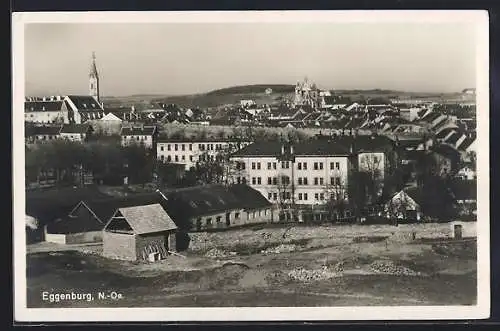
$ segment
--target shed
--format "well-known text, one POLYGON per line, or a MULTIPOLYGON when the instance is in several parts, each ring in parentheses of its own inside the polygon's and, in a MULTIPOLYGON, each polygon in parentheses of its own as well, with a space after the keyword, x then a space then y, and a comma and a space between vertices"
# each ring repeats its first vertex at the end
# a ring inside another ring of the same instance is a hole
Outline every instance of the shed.
POLYGON ((118 208, 113 215, 104 228, 103 233, 103 256, 111 258, 136 261, 138 260, 151 261, 167 258, 169 251, 175 251, 176 244, 175 235, 177 227, 173 221, 160 204, 142 205, 141 206, 118 208))

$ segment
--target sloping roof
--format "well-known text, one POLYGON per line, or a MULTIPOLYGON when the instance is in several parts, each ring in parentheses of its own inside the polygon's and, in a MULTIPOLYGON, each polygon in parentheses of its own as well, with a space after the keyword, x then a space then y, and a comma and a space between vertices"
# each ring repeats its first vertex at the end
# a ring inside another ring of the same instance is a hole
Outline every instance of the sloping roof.
POLYGON ((425 116, 421 119, 429 123, 433 122, 436 119, 441 116, 441 114, 437 112, 430 112, 425 116))
POLYGON ((35 217, 42 223, 47 223, 64 216, 68 215, 75 206, 80 202, 100 198, 100 199, 109 198, 110 196, 103 193, 94 187, 77 188, 69 187, 64 188, 53 188, 26 192, 26 214, 35 217))
POLYGON ((409 187, 409 188, 405 188, 404 191, 412 200, 420 206, 422 206, 425 202, 425 195, 421 187, 409 187))
POLYGON ((190 218, 214 214, 237 209, 251 209, 264 208, 270 206, 270 203, 256 190, 246 185, 240 184, 227 187, 216 184, 214 185, 208 185, 185 188, 168 191, 164 191, 163 194, 166 198, 165 207, 168 213, 179 227, 188 226, 187 222, 190 218))
POLYGON ((120 134, 120 135, 124 136, 129 135, 153 135, 156 131, 156 127, 154 126, 143 126, 139 127, 122 127, 120 134))
POLYGON ((266 141, 264 142, 255 142, 241 149, 233 154, 233 156, 276 156, 280 152, 282 144, 277 141, 266 141))
POLYGON ((60 132, 62 133, 79 134, 87 133, 91 128, 92 127, 88 124, 64 124, 62 127, 60 132))
POLYGON ((475 139, 475 137, 467 137, 458 147, 461 151, 465 150, 474 143, 475 139))
POLYGON ((441 145, 434 146, 432 147, 432 151, 451 160, 456 160, 460 158, 459 152, 452 147, 447 145, 439 144, 441 145))
POLYGON ((112 112, 108 112, 108 113, 100 119, 103 121, 117 121, 121 122, 122 120, 123 119, 119 117, 121 116, 114 115, 116 114, 112 112))
POLYGON ((164 204, 164 199, 160 194, 156 193, 143 193, 141 194, 136 194, 123 197, 117 197, 101 198, 84 201, 85 205, 104 223, 108 221, 119 208, 133 207, 137 206, 155 204, 164 204))
POLYGON ((455 199, 458 200, 477 200, 477 180, 456 180, 451 183, 451 190, 455 199))
POLYGON ((133 230, 135 234, 142 234, 167 231, 175 230, 178 228, 173 221, 160 204, 153 204, 149 205, 145 205, 132 207, 119 208, 118 210, 125 218, 133 230))
POLYGON ((99 104, 95 98, 91 96, 82 96, 70 95, 66 97, 71 100, 71 101, 76 107, 79 111, 90 111, 103 110, 101 104, 99 104))
POLYGON ((30 127, 30 129, 26 131, 26 136, 35 135, 57 135, 59 134, 61 129, 61 125, 42 125, 40 126, 36 126, 30 127))
POLYGON ((443 139, 450 133, 454 131, 455 131, 456 128, 452 127, 448 127, 450 128, 445 128, 439 131, 435 136, 438 139, 443 139))
POLYGON ((63 109, 63 102, 62 100, 60 101, 29 101, 25 102, 25 112, 44 111, 59 111, 63 109))
POLYGON ((449 138, 444 141, 449 144, 455 145, 458 140, 458 139, 463 135, 455 131, 449 138))
POLYGON ((94 231, 100 231, 104 228, 105 224, 94 218, 89 218, 81 219, 76 217, 66 216, 59 219, 54 222, 47 225, 47 232, 50 233, 65 234, 76 233, 80 233, 94 231))

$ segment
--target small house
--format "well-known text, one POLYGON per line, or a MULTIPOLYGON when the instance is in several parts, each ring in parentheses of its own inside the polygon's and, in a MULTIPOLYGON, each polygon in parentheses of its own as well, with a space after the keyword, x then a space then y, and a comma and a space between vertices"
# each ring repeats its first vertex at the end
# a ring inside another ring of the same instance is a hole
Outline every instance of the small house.
POLYGON ((177 227, 173 221, 160 204, 147 205, 121 208, 117 209, 104 228, 103 233, 103 256, 110 258, 137 261, 155 261, 166 258, 171 252, 175 252, 176 242, 176 233, 177 227))
POLYGON ((393 195, 384 205, 384 209, 387 218, 395 219, 406 220, 420 221, 422 217, 422 192, 419 188, 415 187, 410 187, 402 190, 393 195))
POLYGON ((78 142, 82 142, 87 141, 88 138, 93 131, 93 127, 88 124, 66 124, 61 127, 60 133, 60 137, 68 140, 78 142))

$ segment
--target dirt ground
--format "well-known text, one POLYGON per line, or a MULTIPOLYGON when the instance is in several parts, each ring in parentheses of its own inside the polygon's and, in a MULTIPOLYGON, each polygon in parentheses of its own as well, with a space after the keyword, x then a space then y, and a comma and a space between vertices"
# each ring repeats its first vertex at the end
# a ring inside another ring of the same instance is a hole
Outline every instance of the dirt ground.
POLYGON ((476 300, 476 242, 474 238, 461 240, 450 239, 447 226, 430 224, 418 226, 341 226, 243 229, 224 232, 191 234, 190 249, 181 256, 171 256, 166 260, 154 263, 115 261, 100 257, 100 247, 95 245, 63 246, 47 243, 28 246, 27 269, 28 307, 138 307, 243 306, 335 306, 358 305, 473 305, 476 300), (63 300, 52 302, 43 299, 43 293, 93 293, 94 300, 63 300), (119 299, 98 299, 98 293, 112 291, 122 295, 119 299))

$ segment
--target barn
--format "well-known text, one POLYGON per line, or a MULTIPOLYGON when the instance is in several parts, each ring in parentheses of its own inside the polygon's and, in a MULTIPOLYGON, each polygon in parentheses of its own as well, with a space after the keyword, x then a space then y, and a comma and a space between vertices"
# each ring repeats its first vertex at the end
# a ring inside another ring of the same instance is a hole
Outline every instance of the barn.
POLYGON ((173 221, 160 204, 146 205, 131 207, 118 208, 105 226, 103 232, 103 256, 110 258, 135 261, 139 260, 148 261, 155 261, 166 258, 170 252, 174 252, 176 248, 176 233, 177 227, 173 221))

